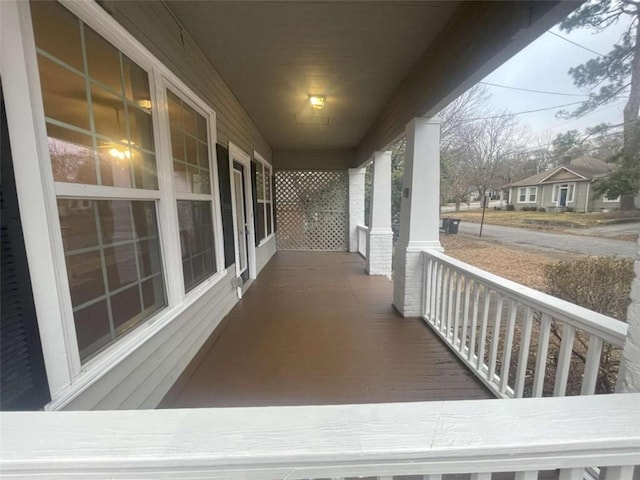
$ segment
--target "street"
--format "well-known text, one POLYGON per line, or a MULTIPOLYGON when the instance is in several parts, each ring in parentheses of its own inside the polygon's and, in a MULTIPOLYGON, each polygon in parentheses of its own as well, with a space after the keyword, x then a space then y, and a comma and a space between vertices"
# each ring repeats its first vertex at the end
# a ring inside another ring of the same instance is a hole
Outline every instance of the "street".
MULTIPOLYGON (((559 234, 521 228, 490 225, 484 224, 482 237, 484 240, 495 241, 501 244, 519 246, 549 252, 568 252, 587 255, 614 255, 623 257, 636 258, 636 242, 571 234, 559 234)), ((481 225, 462 221, 459 226, 459 232, 466 235, 478 236, 481 225)), ((620 229, 621 225, 613 225, 609 227, 596 227, 601 230, 609 228, 620 229)), ((640 224, 625 224, 624 228, 628 231, 631 225, 635 225, 637 232, 640 224)))

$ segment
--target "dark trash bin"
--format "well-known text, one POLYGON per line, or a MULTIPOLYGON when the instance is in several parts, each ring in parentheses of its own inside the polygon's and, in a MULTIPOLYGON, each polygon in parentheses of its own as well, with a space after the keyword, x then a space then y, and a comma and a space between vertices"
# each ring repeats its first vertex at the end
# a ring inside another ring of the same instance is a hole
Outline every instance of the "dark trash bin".
POLYGON ((446 230, 448 234, 456 234, 458 233, 459 225, 461 221, 460 219, 457 219, 449 218, 446 224, 446 230))

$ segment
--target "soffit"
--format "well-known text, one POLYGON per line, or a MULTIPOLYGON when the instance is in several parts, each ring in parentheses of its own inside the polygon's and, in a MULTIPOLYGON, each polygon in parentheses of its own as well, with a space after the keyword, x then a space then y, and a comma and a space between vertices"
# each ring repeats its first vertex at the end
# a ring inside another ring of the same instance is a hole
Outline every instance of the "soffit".
POLYGON ((224 79, 273 148, 282 150, 337 149, 356 146, 423 54, 434 42, 460 7, 460 2, 313 2, 232 2, 168 1, 167 5, 224 79), (314 117, 307 98, 310 93, 326 95, 326 107, 314 117), (299 123, 321 123, 315 125, 299 123))

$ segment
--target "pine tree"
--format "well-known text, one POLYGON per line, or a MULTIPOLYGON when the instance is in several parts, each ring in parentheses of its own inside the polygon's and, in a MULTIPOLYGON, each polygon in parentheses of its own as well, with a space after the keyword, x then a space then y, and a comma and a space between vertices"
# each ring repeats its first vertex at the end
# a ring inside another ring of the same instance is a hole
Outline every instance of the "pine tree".
POLYGON ((585 27, 598 31, 626 18, 631 18, 629 26, 609 53, 590 60, 569 70, 575 85, 581 88, 593 89, 588 99, 571 113, 561 112, 568 116, 577 117, 592 111, 602 105, 611 102, 620 96, 628 94, 629 98, 624 108, 622 125, 624 137, 623 148, 612 160, 616 161, 617 167, 608 178, 600 181, 596 184, 594 190, 597 195, 607 192, 613 196, 622 195, 621 209, 633 209, 633 197, 640 188, 640 126, 638 119, 640 104, 640 45, 637 41, 640 37, 640 1, 632 0, 593 0, 584 4, 562 22, 560 28, 566 32, 585 27))

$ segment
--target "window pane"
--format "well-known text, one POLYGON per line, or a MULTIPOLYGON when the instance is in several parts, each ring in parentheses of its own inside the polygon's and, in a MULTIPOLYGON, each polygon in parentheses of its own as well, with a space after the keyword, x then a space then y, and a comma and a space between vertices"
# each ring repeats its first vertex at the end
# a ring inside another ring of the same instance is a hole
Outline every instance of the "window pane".
POLYGON ((272 204, 267 202, 266 206, 267 212, 266 211, 267 217, 266 216, 267 221, 267 235, 269 235, 273 233, 272 219, 272 204))
POLYGON ((84 27, 89 76, 93 79, 103 84, 119 96, 122 96, 122 81, 119 51, 89 27, 84 27))
POLYGON ((269 169, 265 167, 264 172, 265 170, 265 200, 267 201, 271 201, 271 181, 272 181, 269 169))
POLYGON ((106 300, 102 300, 74 312, 75 327, 80 354, 81 359, 87 358, 101 348, 107 345, 112 339, 112 335, 110 326, 106 300))
POLYGON ((261 162, 256 162, 256 187, 257 193, 256 191, 257 200, 260 201, 264 200, 264 179, 263 166, 261 162))
POLYGON ((89 113, 85 82, 84 78, 58 65, 45 57, 38 55, 38 62, 45 115, 48 117, 86 130, 90 130, 89 113))
POLYGON ((91 137, 74 131, 51 124, 47 124, 48 143, 52 165, 54 180, 62 182, 89 184, 96 184, 97 180, 96 175, 95 160, 91 137))
POLYGON ((31 9, 34 33, 36 46, 44 50, 77 70, 82 71, 83 66, 80 36, 80 21, 66 9, 56 2, 35 1, 30 3, 31 9))
POLYGON ((150 201, 100 200, 75 199, 58 201, 71 297, 78 336, 81 359, 84 360, 104 346, 166 305, 155 203, 150 201), (90 228, 89 215, 85 210, 93 217, 93 228, 90 228), (93 312, 96 316, 95 323, 88 315, 93 312), (73 209, 74 206, 83 208, 80 213, 73 209), (75 230, 63 227, 72 224, 75 230), (83 249, 74 251, 71 247, 83 249), (76 228, 76 224, 86 226, 76 228))
POLYGON ((257 208, 257 232, 258 240, 262 240, 266 237, 265 230, 265 204, 261 203, 258 203, 257 208))
POLYGON ((57 5, 51 12, 38 4, 54 2, 37 2, 32 5, 34 12, 34 29, 39 48, 54 56, 56 61, 39 54, 38 63, 46 118, 69 125, 68 132, 48 122, 49 136, 77 146, 62 148, 59 143, 49 142, 55 181, 96 185, 157 189, 154 136, 147 73, 124 56, 112 45, 62 7, 57 5), (87 65, 82 60, 82 32, 84 32, 87 65), (96 147, 99 160, 99 172, 91 159, 96 147), (78 54, 76 60, 67 58, 75 48, 78 54), (61 47, 61 40, 68 44, 68 48, 61 47), (60 39, 51 32, 60 32, 60 39), (72 61, 74 70, 67 66, 72 61))
POLYGON ((186 292, 190 290, 205 279, 215 273, 216 269, 211 207, 211 202, 203 201, 181 201, 177 202, 183 266, 183 272, 186 292))
POLYGON ((210 164, 208 144, 206 142, 206 119, 171 92, 167 91, 171 132, 171 139, 174 170, 174 186, 176 191, 188 193, 211 194, 209 163, 210 164), (204 141, 198 140, 197 135, 204 136, 204 141))

